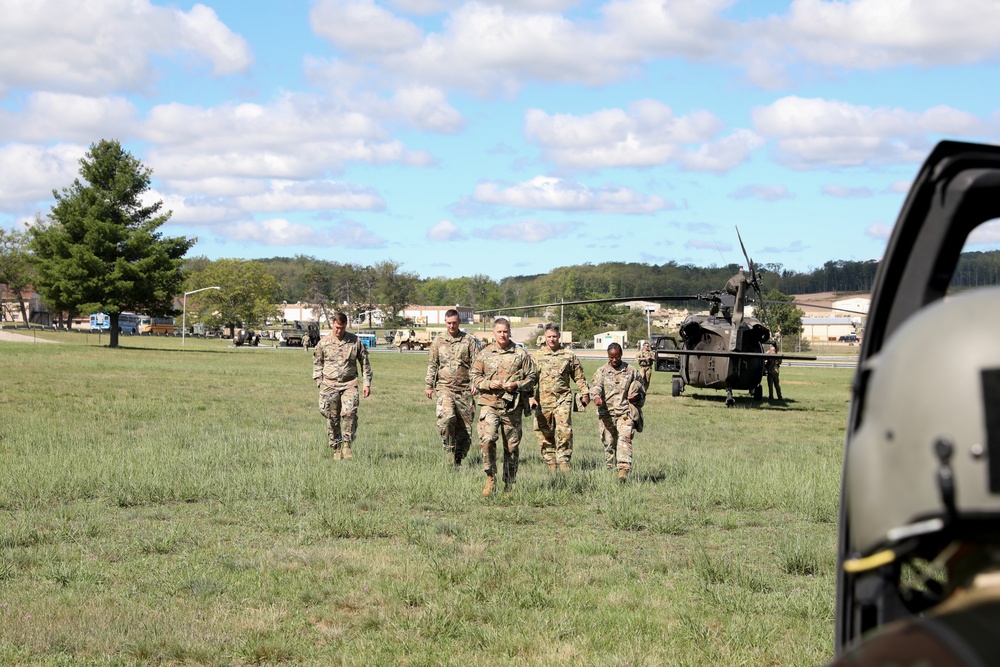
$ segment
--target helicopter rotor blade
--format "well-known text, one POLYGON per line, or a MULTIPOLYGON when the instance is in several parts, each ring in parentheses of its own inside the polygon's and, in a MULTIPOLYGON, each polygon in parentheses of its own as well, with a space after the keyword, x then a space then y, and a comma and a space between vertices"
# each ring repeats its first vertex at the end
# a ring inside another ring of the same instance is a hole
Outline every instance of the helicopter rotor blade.
POLYGON ((750 283, 753 287, 759 298, 764 297, 761 289, 758 271, 756 266, 753 261, 749 256, 741 237, 738 227, 736 227, 737 234, 743 254, 747 262, 747 265, 750 272, 750 283))
POLYGON ((473 311, 477 314, 485 314, 561 306, 584 305, 606 303, 610 304, 634 301, 667 302, 678 302, 712 300, 711 295, 659 295, 653 296, 619 297, 545 303, 520 306, 511 306, 499 308, 493 308, 473 311))
POLYGON ((814 303, 792 301, 772 300, 762 300, 763 303, 776 304, 785 304, 799 306, 803 306, 821 309, 843 312, 860 315, 868 315, 868 313, 860 311, 836 307, 830 305, 814 303))

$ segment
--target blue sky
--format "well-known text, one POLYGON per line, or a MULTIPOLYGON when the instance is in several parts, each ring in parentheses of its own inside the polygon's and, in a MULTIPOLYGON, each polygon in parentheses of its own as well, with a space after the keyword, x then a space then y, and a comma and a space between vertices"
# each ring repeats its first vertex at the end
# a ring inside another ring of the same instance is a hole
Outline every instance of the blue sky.
MULTIPOLYGON (((192 255, 248 258, 299 255, 368 265, 389 258, 423 277, 485 274, 493 278, 545 272, 557 266, 614 261, 708 265, 742 261, 734 229, 738 225, 753 260, 806 271, 830 260, 878 259, 915 171, 939 139, 1000 142, 1000 115, 991 86, 998 74, 1000 5, 990 0, 949 3, 921 0, 730 2, 723 0, 510 0, 500 3, 447 0, 316 0, 312 2, 233 0, 206 2, 0 0, 0 225, 13 228, 50 211, 51 191, 71 184, 87 146, 103 138, 119 139, 154 172, 152 196, 174 212, 164 233, 198 237, 192 255)), ((987 229, 970 249, 996 249, 1000 234, 987 229)))

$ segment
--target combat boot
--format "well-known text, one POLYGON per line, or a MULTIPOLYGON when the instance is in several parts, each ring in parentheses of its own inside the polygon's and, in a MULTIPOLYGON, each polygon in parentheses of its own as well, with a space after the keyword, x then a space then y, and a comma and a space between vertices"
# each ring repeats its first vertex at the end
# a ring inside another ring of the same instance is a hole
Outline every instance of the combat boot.
POLYGON ((561 472, 569 472, 571 468, 570 467, 569 461, 563 460, 558 463, 558 470, 561 472))
POLYGON ((486 497, 490 496, 494 492, 496 485, 495 475, 487 475, 487 479, 482 492, 482 496, 486 497))
POLYGON ((341 450, 339 449, 334 449, 333 454, 333 460, 338 461, 344 459, 343 454, 341 450))
POLYGON ((456 460, 455 451, 453 450, 445 450, 444 454, 445 464, 448 466, 454 466, 458 464, 458 461, 456 460))
POLYGON ((557 465, 555 462, 551 461, 547 463, 547 467, 549 472, 553 472, 557 470, 557 465))
POLYGON ((623 468, 618 470, 618 476, 617 476, 619 484, 623 484, 627 482, 629 471, 623 468))
POLYGON ((343 459, 352 459, 353 457, 351 446, 347 443, 344 443, 343 448, 343 454, 342 452, 343 459))

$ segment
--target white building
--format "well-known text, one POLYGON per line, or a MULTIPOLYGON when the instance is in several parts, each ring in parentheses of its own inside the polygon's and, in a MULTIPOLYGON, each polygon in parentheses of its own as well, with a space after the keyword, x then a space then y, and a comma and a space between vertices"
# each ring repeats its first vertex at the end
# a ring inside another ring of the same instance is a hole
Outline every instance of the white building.
POLYGON ((802 339, 816 342, 822 342, 837 341, 842 336, 856 333, 855 324, 851 317, 802 317, 802 324, 803 328, 802 339))
POLYGON ((399 316, 406 318, 411 318, 414 324, 419 325, 433 326, 436 325, 440 326, 445 324, 445 314, 447 310, 454 309, 459 312, 460 323, 472 323, 474 310, 472 307, 454 306, 432 306, 410 305, 400 311, 399 316))
POLYGON ((594 350, 606 350, 611 343, 617 343, 624 348, 627 347, 628 336, 626 331, 609 331, 594 335, 594 350))
POLYGON ((281 317, 285 322, 302 321, 319 321, 326 322, 321 310, 308 304, 300 303, 289 304, 285 303, 278 307, 281 317))

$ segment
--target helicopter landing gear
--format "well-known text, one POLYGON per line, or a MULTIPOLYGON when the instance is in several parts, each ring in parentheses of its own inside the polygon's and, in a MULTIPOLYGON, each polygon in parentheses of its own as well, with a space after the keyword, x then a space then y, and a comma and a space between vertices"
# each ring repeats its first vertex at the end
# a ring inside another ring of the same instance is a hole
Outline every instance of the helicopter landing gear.
POLYGON ((757 385, 752 392, 752 396, 754 401, 758 401, 762 400, 762 385, 757 385))
POLYGON ((683 390, 683 383, 682 379, 678 377, 673 377, 671 385, 671 393, 672 397, 678 397, 683 390))
POLYGON ((726 399, 725 404, 727 408, 735 407, 736 402, 734 397, 733 397, 731 388, 727 387, 727 395, 726 399))

